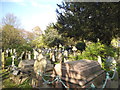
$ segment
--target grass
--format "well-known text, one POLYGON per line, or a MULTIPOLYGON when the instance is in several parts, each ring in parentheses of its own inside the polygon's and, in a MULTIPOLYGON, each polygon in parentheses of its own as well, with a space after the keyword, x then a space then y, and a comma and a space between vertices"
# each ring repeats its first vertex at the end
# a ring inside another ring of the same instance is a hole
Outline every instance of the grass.
MULTIPOLYGON (((30 83, 30 79, 25 80, 23 83, 18 85, 18 84, 15 84, 12 80, 10 80, 10 75, 9 72, 5 72, 5 70, 0 70, 0 73, 2 73, 2 86, 3 86, 4 90, 8 88, 22 88, 23 89, 23 88, 32 88, 29 83, 30 83), (3 78, 6 78, 6 79, 3 79, 3 78), (7 77, 8 77, 8 78, 7 77)), ((25 89, 25 90, 27 90, 25 89)))
POLYGON ((25 80, 23 83, 18 85, 13 82, 13 81, 8 78, 9 79, 4 80, 2 84, 3 84, 4 87, 2 88, 31 88, 33 87, 29 85, 30 81, 29 79, 25 80))

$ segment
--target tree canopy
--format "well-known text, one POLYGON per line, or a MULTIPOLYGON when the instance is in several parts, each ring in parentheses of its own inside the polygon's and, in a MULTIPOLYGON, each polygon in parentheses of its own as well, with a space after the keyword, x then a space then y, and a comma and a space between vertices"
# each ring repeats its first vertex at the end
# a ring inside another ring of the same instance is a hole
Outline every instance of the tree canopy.
POLYGON ((48 27, 47 25, 47 30, 46 28, 45 33, 43 37, 45 45, 49 46, 50 47, 58 46, 59 44, 63 44, 64 42, 60 34, 58 34, 57 30, 53 28, 53 25, 51 23, 48 27))
POLYGON ((75 42, 77 40, 87 40, 95 42, 97 42, 98 38, 102 43, 109 45, 112 39, 118 37, 120 37, 120 31, 118 26, 120 23, 119 21, 118 23, 118 19, 120 15, 119 10, 120 12, 119 3, 114 3, 96 2, 92 3, 74 2, 64 2, 60 5, 58 5, 59 9, 56 10, 57 14, 57 25, 56 23, 55 27, 62 36, 67 37, 74 38, 75 42))

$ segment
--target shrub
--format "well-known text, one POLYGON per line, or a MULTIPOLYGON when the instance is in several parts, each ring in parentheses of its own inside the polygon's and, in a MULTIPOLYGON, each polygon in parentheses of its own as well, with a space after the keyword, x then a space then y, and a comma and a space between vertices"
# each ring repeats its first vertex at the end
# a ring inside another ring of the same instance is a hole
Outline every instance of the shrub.
POLYGON ((80 42, 76 44, 76 48, 82 52, 84 49, 85 51, 86 44, 84 42, 80 42))
POLYGON ((31 51, 32 53, 32 47, 31 47, 28 45, 22 45, 24 46, 20 46, 17 48, 18 56, 24 51, 31 51))
POLYGON ((99 42, 95 43, 93 43, 87 46, 85 50, 85 52, 84 50, 81 56, 78 56, 78 59, 83 59, 96 60, 98 59, 98 56, 101 56, 103 61, 107 60, 106 59, 106 57, 111 56, 111 57, 115 57, 116 55, 116 49, 111 46, 107 46, 103 44, 102 44, 99 42))

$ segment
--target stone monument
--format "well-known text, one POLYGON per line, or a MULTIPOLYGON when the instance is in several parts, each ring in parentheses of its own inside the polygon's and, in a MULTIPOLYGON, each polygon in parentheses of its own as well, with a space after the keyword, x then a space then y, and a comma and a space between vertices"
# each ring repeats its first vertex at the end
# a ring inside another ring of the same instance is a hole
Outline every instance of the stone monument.
MULTIPOLYGON (((101 69, 101 67, 97 61, 89 60, 78 60, 76 61, 72 61, 59 64, 56 64, 54 68, 53 74, 51 75, 53 78, 57 76, 58 75, 61 79, 65 85, 67 85, 68 88, 88 88, 90 87, 92 83, 98 88, 102 88, 100 87, 103 82, 105 79, 106 78, 105 71, 101 69)), ((62 83, 55 82, 54 84, 56 88, 62 88, 62 85, 59 85, 62 83)))

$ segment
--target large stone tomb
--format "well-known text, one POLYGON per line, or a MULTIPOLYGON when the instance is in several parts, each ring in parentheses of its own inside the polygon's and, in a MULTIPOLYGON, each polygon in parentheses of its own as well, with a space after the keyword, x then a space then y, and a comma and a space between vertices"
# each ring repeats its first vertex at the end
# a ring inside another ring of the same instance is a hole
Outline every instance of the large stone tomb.
MULTIPOLYGON (((60 64, 55 65, 53 73, 52 75, 51 75, 54 79, 58 74, 62 80, 67 86, 67 87, 72 88, 86 88, 91 87, 89 86, 93 83, 97 88, 101 88, 101 84, 103 84, 103 82, 105 79, 105 71, 101 69, 101 68, 100 64, 96 61, 90 60, 80 60, 76 61, 73 61, 67 62, 60 64)), ((56 82, 53 84, 56 88, 60 88, 64 86, 60 85, 60 82, 56 82)))

